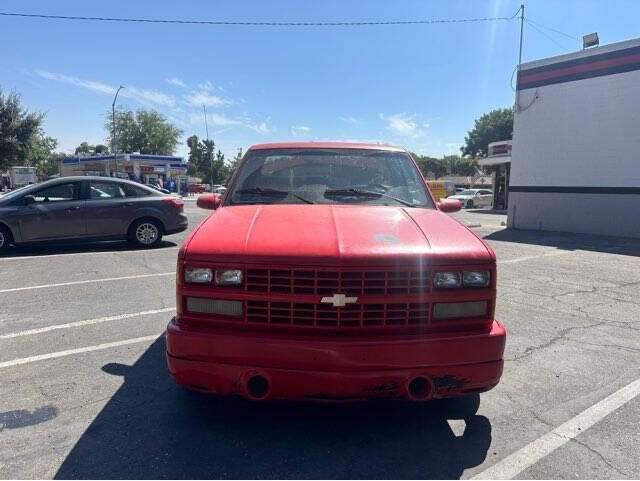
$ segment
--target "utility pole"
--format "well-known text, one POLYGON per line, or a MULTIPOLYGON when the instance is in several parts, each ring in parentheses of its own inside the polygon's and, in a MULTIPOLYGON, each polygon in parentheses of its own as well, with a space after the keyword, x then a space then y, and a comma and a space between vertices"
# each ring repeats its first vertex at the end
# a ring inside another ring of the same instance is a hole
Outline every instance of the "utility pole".
POLYGON ((520 29, 519 52, 519 57, 517 70, 518 70, 516 78, 516 111, 520 111, 520 104, 519 99, 520 93, 518 87, 518 82, 521 66, 522 53, 523 33, 524 15, 525 5, 521 3, 520 10, 520 29))
MULTIPOLYGON (((213 194, 213 155, 212 157, 213 151, 209 152, 210 168, 210 190, 213 194)), ((203 108, 205 124, 206 132, 207 144, 207 148, 209 148, 209 141, 208 124, 206 112, 206 107, 203 103, 203 108)))
POLYGON ((117 176, 118 168, 117 153, 116 134, 115 111, 115 105, 119 91, 126 87, 120 85, 116 92, 112 105, 112 151, 114 155, 115 167, 116 174, 117 176))

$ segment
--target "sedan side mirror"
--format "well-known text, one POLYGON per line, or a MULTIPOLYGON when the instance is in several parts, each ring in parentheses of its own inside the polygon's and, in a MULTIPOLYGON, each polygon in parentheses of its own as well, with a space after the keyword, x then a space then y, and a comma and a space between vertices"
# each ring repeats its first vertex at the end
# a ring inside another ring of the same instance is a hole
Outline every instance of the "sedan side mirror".
POLYGON ((462 205, 460 201, 455 199, 441 199, 437 204, 438 209, 445 213, 456 212, 460 210, 462 205))
POLYGON ((35 197, 32 195, 25 195, 23 198, 24 205, 30 205, 34 203, 35 203, 35 197))
POLYGON ((198 197, 197 202, 197 206, 201 208, 211 210, 215 210, 219 207, 221 203, 221 199, 219 194, 203 194, 198 197))

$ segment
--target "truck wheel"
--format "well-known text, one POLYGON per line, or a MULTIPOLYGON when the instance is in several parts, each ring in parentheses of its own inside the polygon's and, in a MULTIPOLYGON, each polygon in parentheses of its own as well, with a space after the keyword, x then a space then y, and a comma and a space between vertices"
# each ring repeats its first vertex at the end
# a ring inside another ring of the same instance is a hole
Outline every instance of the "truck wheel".
POLYGON ((0 255, 6 253, 8 250, 9 246, 12 241, 12 239, 10 231, 6 228, 4 226, 0 226, 0 255))
POLYGON ((156 221, 152 219, 140 219, 132 224, 129 230, 129 238, 131 242, 138 246, 148 248, 157 246, 160 242, 163 234, 161 225, 156 221))
POLYGON ((466 208, 469 209, 474 208, 474 205, 472 200, 468 200, 466 204, 466 208))

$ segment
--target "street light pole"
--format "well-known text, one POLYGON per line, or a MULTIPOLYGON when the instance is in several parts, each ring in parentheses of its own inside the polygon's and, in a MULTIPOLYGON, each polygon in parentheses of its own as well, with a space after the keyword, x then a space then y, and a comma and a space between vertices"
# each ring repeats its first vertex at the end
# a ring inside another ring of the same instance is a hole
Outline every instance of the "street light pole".
MULTIPOLYGON (((210 166, 210 190, 213 194, 213 148, 212 150, 209 154, 210 166)), ((206 110, 206 107, 203 103, 203 108, 205 124, 207 141, 207 148, 209 148, 209 139, 208 126, 206 110)))
POLYGON ((118 168, 117 154, 116 143, 116 135, 115 112, 115 105, 119 91, 126 87, 120 85, 116 92, 112 105, 112 151, 114 155, 115 166, 116 174, 117 176, 118 168))

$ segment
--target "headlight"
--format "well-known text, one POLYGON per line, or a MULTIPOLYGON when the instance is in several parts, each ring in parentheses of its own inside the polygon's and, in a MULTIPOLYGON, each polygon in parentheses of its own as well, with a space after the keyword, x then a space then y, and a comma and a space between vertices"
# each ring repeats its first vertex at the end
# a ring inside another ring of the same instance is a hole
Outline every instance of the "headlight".
POLYGON ((212 281, 213 275, 211 268, 190 267, 186 267, 184 273, 184 278, 185 282, 190 283, 209 283, 212 281))
POLYGON ((241 285, 243 282, 243 274, 242 270, 236 269, 220 269, 215 271, 215 284, 224 286, 227 285, 235 286, 236 285, 241 285))
POLYGON ((461 276, 460 272, 435 272, 433 282, 435 288, 456 288, 461 286, 461 276))
POLYGON ((463 276, 463 285, 466 287, 487 287, 490 282, 490 271, 464 271, 463 276))

